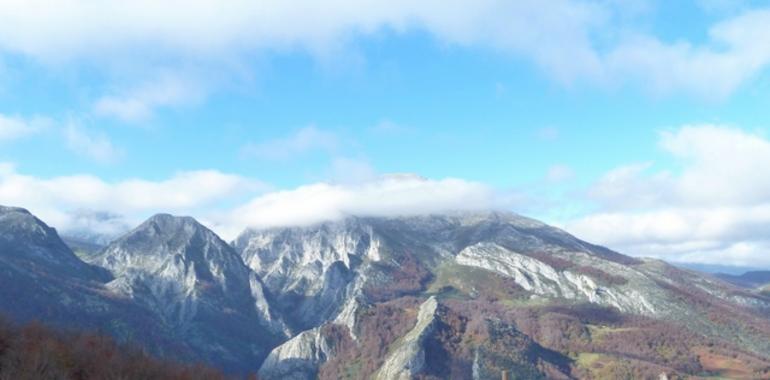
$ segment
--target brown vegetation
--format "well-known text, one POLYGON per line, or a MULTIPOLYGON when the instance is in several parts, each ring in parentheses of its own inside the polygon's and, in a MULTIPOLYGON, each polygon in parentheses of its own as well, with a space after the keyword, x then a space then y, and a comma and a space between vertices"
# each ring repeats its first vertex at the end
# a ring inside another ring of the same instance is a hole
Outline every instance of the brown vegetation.
POLYGON ((574 265, 571 261, 561 258, 552 253, 538 251, 534 252, 530 252, 525 254, 531 257, 548 265, 558 271, 562 271, 570 269, 574 265))
POLYGON ((357 315, 357 342, 353 342, 350 338, 346 327, 332 325, 324 327, 324 336, 331 337, 334 344, 336 353, 334 357, 322 366, 318 374, 319 379, 368 379, 383 363, 389 352, 390 345, 413 328, 421 300, 413 297, 402 297, 394 300, 369 306, 357 315))
POLYGON ((371 286, 363 290, 365 294, 372 302, 381 302, 407 295, 412 295, 421 292, 426 286, 432 278, 432 273, 419 261, 408 252, 394 257, 394 263, 389 266, 378 263, 374 265, 383 267, 381 271, 389 276, 376 286, 371 286))
POLYGON ((621 276, 613 275, 606 272, 597 268, 589 266, 580 266, 573 269, 577 272, 588 276, 606 285, 613 286, 619 286, 624 285, 628 283, 627 279, 621 276))
POLYGON ((740 355, 732 354, 725 352, 720 352, 720 350, 713 347, 697 347, 693 350, 698 354, 700 362, 704 369, 709 373, 719 376, 732 379, 770 379, 770 366, 760 360, 753 358, 744 354, 740 355))
POLYGON ((0 320, 0 380, 23 379, 171 379, 185 380, 208 379, 222 379, 226 377, 220 372, 202 365, 186 365, 152 358, 139 349, 117 344, 112 338, 93 333, 66 333, 56 332, 37 323, 31 323, 18 327, 0 320))

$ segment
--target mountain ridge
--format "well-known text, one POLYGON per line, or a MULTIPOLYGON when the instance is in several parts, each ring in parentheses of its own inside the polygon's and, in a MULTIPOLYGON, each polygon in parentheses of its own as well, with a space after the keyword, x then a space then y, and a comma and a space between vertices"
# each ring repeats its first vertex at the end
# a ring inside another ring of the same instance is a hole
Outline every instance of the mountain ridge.
MULTIPOLYGON (((95 294, 86 301, 80 293, 61 290, 79 305, 85 302, 102 308, 100 323, 122 320, 118 329, 105 328, 120 338, 123 330, 152 325, 161 338, 159 354, 206 361, 234 372, 257 371, 264 379, 359 378, 373 377, 491 378, 504 369, 514 369, 533 378, 636 377, 678 376, 717 373, 746 378, 770 376, 770 318, 770 298, 693 271, 681 270, 658 260, 632 258, 579 239, 566 232, 514 213, 467 212, 403 217, 351 217, 309 226, 247 229, 230 244, 191 217, 156 214, 83 262, 66 247, 66 258, 109 271, 110 278, 77 282, 95 294), (719 366, 727 358, 741 362, 746 374, 719 366)), ((25 225, 0 217, 0 233, 25 225)), ((17 247, 24 247, 24 233, 11 233, 17 247)), ((28 272, 33 289, 46 282, 28 272)), ((140 334, 134 336, 147 345, 152 340, 140 334)), ((69 315, 91 311, 68 310, 69 315)), ((2 283, 12 279, 0 276, 2 283)))

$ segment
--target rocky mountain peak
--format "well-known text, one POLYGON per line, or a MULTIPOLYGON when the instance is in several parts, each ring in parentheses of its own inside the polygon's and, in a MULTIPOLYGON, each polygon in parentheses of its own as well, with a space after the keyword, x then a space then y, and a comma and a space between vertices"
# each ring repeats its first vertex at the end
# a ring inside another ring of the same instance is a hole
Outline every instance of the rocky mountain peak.
POLYGON ((14 212, 22 213, 31 215, 29 211, 23 208, 19 207, 8 206, 0 205, 0 214, 4 214, 14 212))
POLYGON ((205 237, 215 237, 215 234, 192 217, 182 216, 175 216, 168 214, 156 214, 125 235, 118 241, 138 241, 147 242, 153 244, 164 244, 179 245, 188 243, 197 235, 202 235, 205 237))
POLYGON ((104 272, 81 261, 62 240, 55 229, 49 226, 23 208, 0 206, 0 257, 7 261, 8 265, 21 266, 34 265, 37 271, 53 273, 65 273, 75 278, 86 280, 102 280, 106 279, 104 272))
POLYGON ((150 276, 166 280, 174 279, 187 292, 195 292, 214 284, 223 291, 232 285, 248 283, 251 271, 245 266, 236 252, 213 232, 191 217, 179 217, 166 214, 158 214, 150 218, 136 228, 112 243, 93 259, 95 263, 110 270, 117 276, 123 276, 144 278, 150 276))
POLYGON ((176 216, 165 213, 159 213, 150 217, 144 224, 152 224, 168 230, 182 227, 183 228, 196 228, 203 227, 197 220, 192 217, 186 216, 176 216))
POLYGON ((172 259, 181 264, 194 267, 200 272, 204 269, 214 266, 218 272, 237 271, 239 276, 245 276, 247 271, 240 258, 229 245, 213 232, 191 217, 181 217, 168 214, 156 214, 131 231, 108 246, 98 257, 99 263, 113 270, 130 268, 152 270, 158 270, 166 261, 172 259))
POLYGON ((111 290, 129 297, 152 310, 179 334, 185 338, 219 343, 204 345, 206 349, 217 350, 217 344, 230 347, 229 354, 242 356, 241 361, 258 360, 267 353, 264 349, 284 335, 284 325, 271 312, 268 298, 263 289, 261 279, 245 265, 234 249, 210 230, 191 217, 179 217, 166 214, 159 214, 150 218, 136 228, 112 243, 93 258, 92 262, 111 271, 115 279, 107 285, 111 290), (230 326, 226 334, 217 330, 218 326, 230 326), (240 342, 235 348, 232 342, 240 342))
POLYGON ((56 244, 56 231, 31 214, 28 210, 21 208, 14 207, 0 206, 0 237, 6 239, 14 239, 19 240, 23 239, 28 242, 56 244))

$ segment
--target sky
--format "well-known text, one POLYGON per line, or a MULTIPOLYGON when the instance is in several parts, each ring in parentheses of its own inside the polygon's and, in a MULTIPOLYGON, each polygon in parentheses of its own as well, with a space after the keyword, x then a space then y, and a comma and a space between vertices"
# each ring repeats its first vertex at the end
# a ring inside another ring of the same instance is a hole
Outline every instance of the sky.
POLYGON ((296 1, 196 0, 180 1, 0 0, 0 204, 25 207, 66 235, 115 236, 159 211, 194 216, 229 240, 245 228, 311 224, 352 215, 381 216, 412 215, 454 210, 503 209, 538 218, 588 240, 631 255, 655 257, 671 261, 770 268, 770 2, 712 0, 670 1, 654 0, 386 1, 364 0, 296 1))

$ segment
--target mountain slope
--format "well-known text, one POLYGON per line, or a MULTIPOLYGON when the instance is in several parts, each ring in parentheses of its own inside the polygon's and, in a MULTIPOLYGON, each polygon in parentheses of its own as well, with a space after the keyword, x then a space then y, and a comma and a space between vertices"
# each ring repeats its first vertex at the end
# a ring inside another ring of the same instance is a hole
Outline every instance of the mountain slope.
POLYGON ((121 341, 136 341, 155 354, 161 356, 169 355, 179 359, 192 359, 196 356, 185 343, 173 339, 168 331, 152 317, 148 310, 134 303, 131 299, 111 292, 104 284, 113 279, 108 271, 83 262, 67 247, 54 230, 24 209, 0 206, 0 306, 3 313, 15 322, 42 321, 56 328, 102 331, 108 332, 121 341))
POLYGON ((237 253, 215 234, 191 218, 158 214, 109 245, 101 252, 90 259, 91 263, 107 269, 115 277, 106 287, 112 291, 130 298, 150 310, 181 340, 188 343, 199 354, 230 370, 252 370, 267 354, 269 349, 285 338, 284 326, 273 313, 259 277, 244 265, 237 253))
POLYGON ((24 209, 0 206, 0 259, 4 264, 4 268, 22 271, 38 271, 42 274, 66 276, 70 278, 85 281, 102 281, 108 278, 106 273, 79 260, 59 237, 55 230, 51 228, 24 209))
POLYGON ((510 213, 462 213, 398 218, 352 218, 310 226, 245 231, 231 246, 191 218, 158 214, 83 262, 63 243, 54 230, 24 210, 0 207, 0 307, 18 321, 40 319, 57 326, 105 331, 122 341, 137 342, 154 354, 188 361, 202 360, 234 373, 258 370, 263 379, 496 378, 503 369, 527 378, 632 378, 685 377, 770 378, 770 297, 697 272, 678 269, 660 261, 631 258, 578 239, 556 228, 510 213))
MULTIPOLYGON (((370 324, 382 318, 380 306, 411 297, 423 301, 434 295, 447 320, 418 343, 441 341, 443 362, 456 363, 457 374, 492 373, 504 362, 494 352, 530 352, 515 336, 522 336, 562 359, 538 360, 538 366, 528 368, 546 377, 571 376, 581 372, 586 360, 573 353, 585 350, 587 354, 605 350, 602 342, 580 341, 580 336, 590 336, 590 323, 579 319, 585 305, 591 305, 597 313, 619 315, 615 320, 597 322, 597 328, 612 332, 642 331, 637 339, 643 342, 652 339, 655 329, 672 329, 682 325, 687 331, 662 345, 691 353, 684 356, 666 359, 650 354, 640 355, 632 349, 614 349, 613 354, 600 360, 613 363, 613 371, 628 370, 638 374, 687 373, 706 370, 706 364, 690 365, 696 353, 677 342, 684 340, 719 346, 722 353, 740 350, 759 369, 770 351, 769 299, 691 271, 680 270, 659 261, 634 259, 586 242, 534 220, 507 213, 460 213, 406 218, 354 218, 306 227, 247 230, 234 243, 247 264, 263 278, 271 293, 279 295, 279 305, 296 328, 311 331, 315 344, 277 348, 260 371, 267 378, 276 373, 304 373, 295 378, 311 378, 317 375, 347 373, 349 378, 364 378, 394 368, 382 359, 399 356, 394 345, 385 352, 361 347, 381 333, 370 324), (550 341, 548 337, 532 337, 536 325, 549 325, 554 318, 574 324, 576 334, 550 341), (474 326, 483 336, 509 330, 509 338, 495 351, 463 332, 474 326), (548 316, 528 319, 514 318, 517 312, 548 316), (338 358, 345 357, 345 362, 369 363, 356 368, 347 368, 338 358), (322 351, 324 355, 311 355, 308 351, 322 351), (296 367, 298 357, 307 358, 296 367), (563 307, 558 313, 548 308, 563 307), (649 323, 656 327, 638 327, 649 323), (481 316, 477 310, 489 311, 481 316)), ((403 342, 417 317, 406 313, 390 331, 400 331, 392 336, 380 336, 378 340, 387 345, 403 342)), ((420 376, 446 376, 427 359, 420 376)), ((425 350, 435 344, 424 343, 425 350)))

